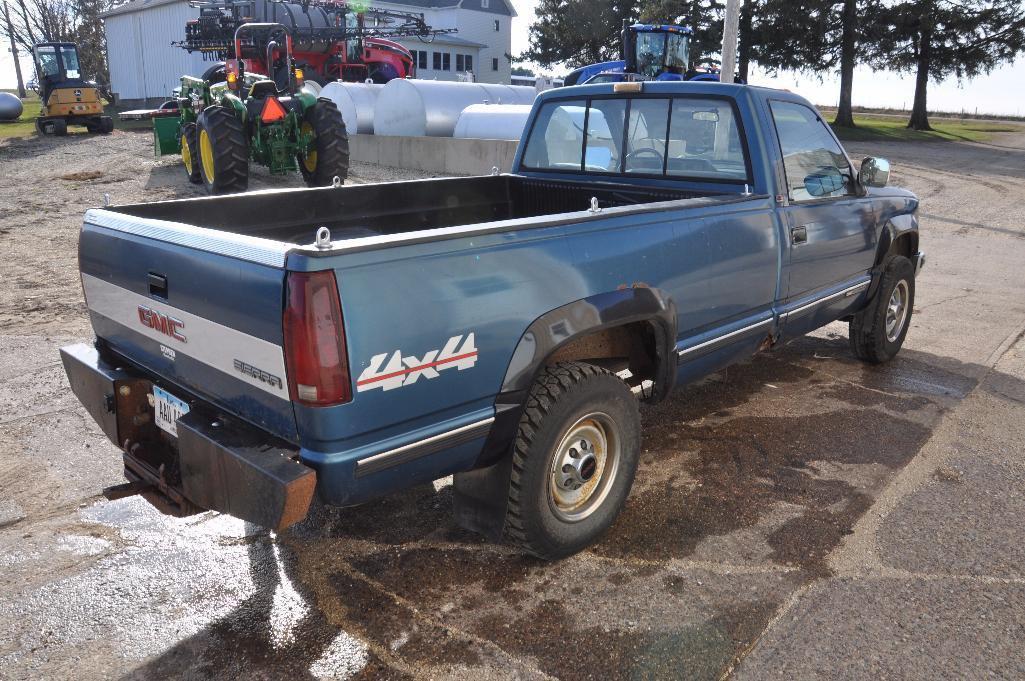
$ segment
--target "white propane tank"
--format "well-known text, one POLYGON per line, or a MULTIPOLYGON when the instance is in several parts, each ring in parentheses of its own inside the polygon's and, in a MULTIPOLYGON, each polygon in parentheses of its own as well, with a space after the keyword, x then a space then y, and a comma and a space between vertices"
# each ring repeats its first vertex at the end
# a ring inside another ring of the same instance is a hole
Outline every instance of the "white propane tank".
POLYGON ((457 138, 511 140, 519 141, 531 111, 532 105, 506 104, 472 104, 464 109, 458 119, 453 136, 457 138))
POLYGON ((21 100, 15 95, 11 93, 0 92, 0 120, 11 121, 17 120, 23 114, 23 106, 21 100))
POLYGON ((395 79, 386 84, 378 96, 374 119, 375 135, 452 137, 459 117, 467 106, 484 103, 531 105, 536 95, 535 88, 497 84, 395 79))
POLYGON ((352 83, 338 81, 326 84, 321 92, 320 96, 330 99, 335 103, 341 113, 349 134, 373 134, 375 130, 374 123, 375 104, 379 94, 385 86, 371 83, 352 83))

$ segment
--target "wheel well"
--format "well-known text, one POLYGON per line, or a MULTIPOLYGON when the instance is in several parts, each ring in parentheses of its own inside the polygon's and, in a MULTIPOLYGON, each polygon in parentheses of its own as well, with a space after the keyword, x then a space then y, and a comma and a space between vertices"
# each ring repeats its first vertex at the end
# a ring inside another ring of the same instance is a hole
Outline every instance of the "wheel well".
POLYGON ((914 256, 918 249, 918 236, 916 232, 906 233, 901 235, 891 243, 889 253, 895 255, 902 255, 910 259, 914 256))
POLYGON ((604 367, 617 373, 628 370, 631 376, 625 380, 632 385, 639 385, 648 380, 655 380, 658 358, 655 326, 648 322, 634 322, 618 326, 602 329, 577 337, 554 351, 546 360, 546 366, 569 361, 583 361, 604 367))

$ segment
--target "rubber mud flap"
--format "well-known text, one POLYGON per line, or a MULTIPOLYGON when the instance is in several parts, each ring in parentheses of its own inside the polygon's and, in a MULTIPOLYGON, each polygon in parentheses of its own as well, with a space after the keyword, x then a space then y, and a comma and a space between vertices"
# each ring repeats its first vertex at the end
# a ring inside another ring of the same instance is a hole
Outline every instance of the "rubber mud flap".
POLYGON ((295 460, 297 450, 265 433, 243 423, 211 417, 197 412, 191 412, 178 419, 179 460, 183 493, 189 500, 202 507, 227 514, 279 532, 306 517, 316 486, 316 472, 295 460))

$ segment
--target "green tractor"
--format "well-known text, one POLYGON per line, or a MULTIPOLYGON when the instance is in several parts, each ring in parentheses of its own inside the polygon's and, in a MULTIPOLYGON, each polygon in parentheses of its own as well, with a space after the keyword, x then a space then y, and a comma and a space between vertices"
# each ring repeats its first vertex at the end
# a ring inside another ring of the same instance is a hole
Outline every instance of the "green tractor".
POLYGON ((178 96, 152 112, 125 112, 124 117, 147 115, 153 118, 156 155, 180 153, 190 182, 203 184, 212 195, 244 191, 248 187, 249 161, 266 166, 272 174, 285 174, 299 171, 309 186, 328 186, 347 177, 349 163, 349 142, 342 116, 334 103, 303 90, 303 74, 293 64, 291 36, 280 23, 253 23, 240 26, 235 33, 235 55, 242 54, 242 42, 247 39, 249 49, 258 40, 266 45, 266 62, 274 72, 270 75, 245 73, 243 59, 234 59, 210 69, 202 78, 183 76, 178 96))

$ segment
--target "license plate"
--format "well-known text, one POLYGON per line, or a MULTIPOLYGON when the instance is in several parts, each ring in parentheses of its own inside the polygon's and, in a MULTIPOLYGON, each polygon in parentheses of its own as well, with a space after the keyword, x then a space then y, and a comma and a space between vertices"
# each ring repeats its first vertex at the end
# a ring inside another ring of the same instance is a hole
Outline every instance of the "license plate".
POLYGON ((154 406, 154 416, 156 425, 173 436, 177 437, 176 420, 190 411, 190 405, 157 386, 153 386, 154 406))

